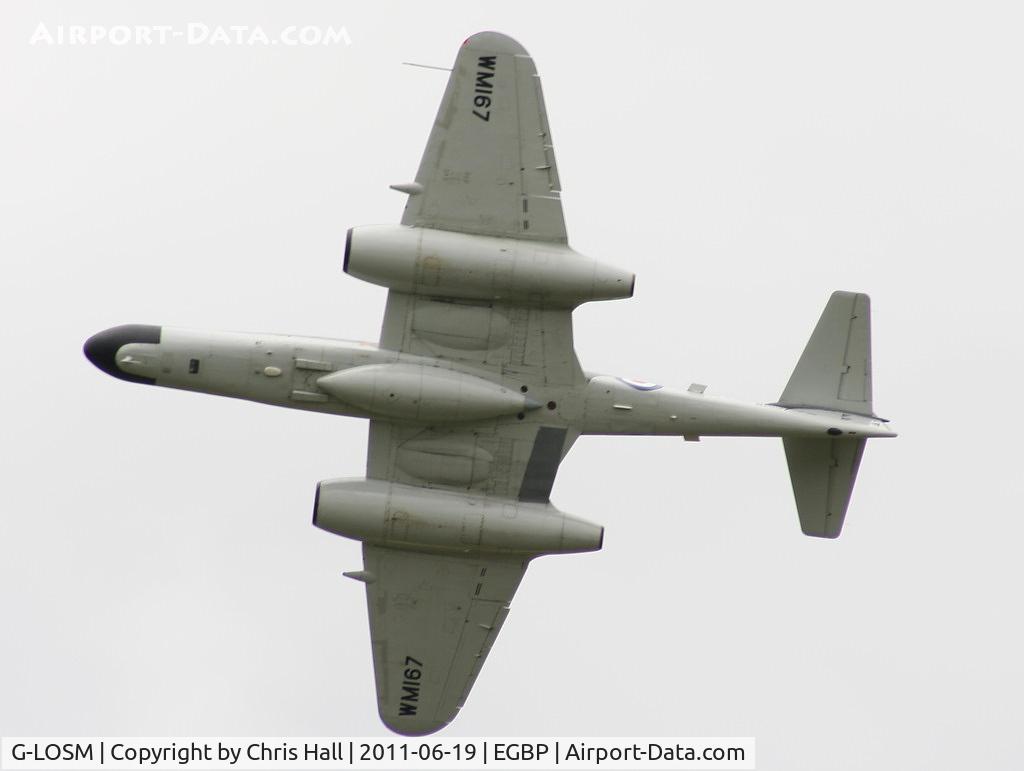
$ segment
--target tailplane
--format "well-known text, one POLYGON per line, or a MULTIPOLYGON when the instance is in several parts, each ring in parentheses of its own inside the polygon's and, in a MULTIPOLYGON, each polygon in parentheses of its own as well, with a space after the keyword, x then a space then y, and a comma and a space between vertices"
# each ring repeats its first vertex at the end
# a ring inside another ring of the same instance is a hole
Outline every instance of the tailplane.
POLYGON ((836 538, 840 535, 865 444, 867 438, 785 438, 783 442, 795 497, 801 529, 805 535, 827 538, 836 538))
POLYGON ((785 407, 821 409, 873 416, 870 325, 870 300, 867 294, 837 291, 832 294, 778 403, 785 407))
MULTIPOLYGON (((866 294, 838 291, 832 294, 777 405, 787 408, 817 410, 873 417, 870 327, 870 300, 866 294)), ((802 531, 809 536, 835 538, 840 535, 866 441, 863 437, 846 436, 824 437, 818 438, 787 438, 783 440, 802 531)))

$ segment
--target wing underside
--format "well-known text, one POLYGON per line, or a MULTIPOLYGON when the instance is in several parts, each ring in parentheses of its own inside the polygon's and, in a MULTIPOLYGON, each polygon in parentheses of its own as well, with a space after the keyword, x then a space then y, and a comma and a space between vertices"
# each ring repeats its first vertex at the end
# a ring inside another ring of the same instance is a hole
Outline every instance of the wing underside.
MULTIPOLYGON (((515 302, 499 293, 489 300, 412 294, 390 290, 380 341, 380 348, 451 363, 456 368, 476 372, 514 392, 541 399, 519 415, 468 423, 428 425, 371 419, 366 477, 395 485, 440 489, 514 509, 520 503, 547 503, 558 465, 578 435, 554 409, 560 392, 585 380, 573 347, 571 309, 546 306, 534 297, 515 302)), ((499 33, 487 32, 470 37, 460 49, 413 185, 396 186, 409 194, 402 225, 524 240, 566 243, 560 188, 540 84, 532 59, 517 42, 499 33)), ((420 735, 436 731, 451 721, 467 697, 508 612, 509 604, 533 554, 433 552, 363 543, 364 570, 379 710, 383 723, 400 734, 420 735)), ((409 510, 389 509, 389 518, 416 518, 415 502, 409 510)), ((437 255, 427 255, 434 265, 443 265, 437 255)), ((470 531, 464 543, 478 542, 470 531)))
POLYGON ((495 32, 482 32, 467 39, 459 51, 416 177, 416 186, 407 203, 401 224, 479 234, 565 243, 567 239, 560 197, 560 186, 539 77, 531 57, 517 41, 495 32))
POLYGON ((544 385, 577 385, 585 379, 574 350, 571 311, 563 308, 530 307, 504 302, 477 302, 423 297, 392 290, 388 294, 379 347, 405 353, 452 361, 518 381, 516 385, 527 384, 535 388, 544 385))
POLYGON ((379 713, 386 726, 403 735, 420 735, 436 731, 451 721, 465 700, 507 615, 508 607, 528 564, 526 560, 515 558, 437 555, 363 544, 364 562, 368 580, 366 587, 379 713))

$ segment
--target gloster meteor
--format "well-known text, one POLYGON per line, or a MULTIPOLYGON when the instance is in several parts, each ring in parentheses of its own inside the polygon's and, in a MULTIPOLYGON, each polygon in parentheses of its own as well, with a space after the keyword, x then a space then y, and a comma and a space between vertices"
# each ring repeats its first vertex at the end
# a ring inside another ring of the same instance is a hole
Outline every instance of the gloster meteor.
POLYGON ((701 385, 678 389, 583 371, 573 348, 572 310, 585 302, 632 297, 633 273, 576 252, 568 244, 553 145, 534 61, 516 41, 488 31, 466 39, 459 51, 415 180, 391 186, 408 196, 401 223, 356 227, 347 232, 344 272, 390 290, 378 345, 310 337, 212 332, 148 325, 118 326, 88 339, 84 353, 95 366, 122 380, 238 398, 284 407, 370 420, 366 478, 322 480, 317 486, 312 523, 325 530, 363 542, 363 568, 346 574, 365 584, 380 717, 388 727, 404 735, 430 734, 450 722, 465 702, 530 561, 540 555, 594 551, 603 546, 603 527, 557 509, 549 500, 558 465, 581 434, 782 437, 803 533, 828 539, 839 536, 866 440, 896 435, 873 410, 868 296, 854 291, 833 293, 782 395, 772 404, 746 404, 709 395, 701 385))

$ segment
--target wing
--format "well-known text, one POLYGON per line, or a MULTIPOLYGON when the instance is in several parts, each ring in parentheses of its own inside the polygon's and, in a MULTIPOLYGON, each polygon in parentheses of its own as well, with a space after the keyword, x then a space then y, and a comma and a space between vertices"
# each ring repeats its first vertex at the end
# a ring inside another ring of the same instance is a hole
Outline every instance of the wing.
POLYGON ((489 421, 461 427, 425 426, 370 420, 367 477, 409 485, 468 492, 527 502, 545 502, 549 499, 559 465, 579 434, 565 426, 489 421))
POLYGON ((413 186, 398 186, 411 192, 401 224, 470 233, 567 243, 560 193, 560 186, 540 83, 533 60, 519 43, 497 32, 483 32, 468 38, 460 48, 413 186))
POLYGON ((527 561, 494 557, 465 557, 419 553, 364 544, 363 550, 367 584, 367 598, 379 712, 385 725, 403 735, 420 735, 436 731, 451 721, 464 703, 508 611, 508 605, 525 571, 527 561))
MULTIPOLYGON (((572 400, 560 398, 585 380, 574 351, 571 311, 538 303, 437 298, 390 290, 379 345, 384 349, 445 361, 527 395, 531 409, 523 414, 466 424, 428 425, 371 419, 366 477, 387 482, 498 498, 504 502, 547 502, 560 462, 579 434, 572 428, 572 400)), ((461 47, 414 185, 398 187, 410 193, 402 225, 566 243, 558 182, 539 82, 531 59, 516 41, 491 31, 473 36, 461 47)), ((433 732, 450 722, 463 704, 505 618, 529 559, 487 554, 438 554, 364 544, 364 567, 379 709, 383 722, 398 733, 416 735, 433 732)))
MULTIPOLYGON (((370 420, 367 477, 408 485, 447 489, 529 502, 547 502, 560 463, 578 435, 553 406, 563 389, 583 378, 572 345, 570 312, 443 303, 390 291, 381 345, 395 350, 451 359, 493 372, 505 384, 518 390, 523 386, 549 401, 520 421, 515 417, 449 426, 431 426, 370 420), (427 325, 423 321, 437 314, 444 318, 427 325)), ((418 735, 437 730, 452 720, 466 699, 508 610, 527 562, 490 555, 464 556, 438 555, 364 545, 364 571, 374 579, 366 585, 379 711, 383 722, 398 733, 418 735)))
POLYGON ((536 390, 546 387, 555 388, 577 384, 585 380, 574 350, 571 310, 519 306, 507 303, 439 299, 389 290, 379 347, 413 354, 454 361, 498 374, 515 383, 518 390, 523 385, 536 390))

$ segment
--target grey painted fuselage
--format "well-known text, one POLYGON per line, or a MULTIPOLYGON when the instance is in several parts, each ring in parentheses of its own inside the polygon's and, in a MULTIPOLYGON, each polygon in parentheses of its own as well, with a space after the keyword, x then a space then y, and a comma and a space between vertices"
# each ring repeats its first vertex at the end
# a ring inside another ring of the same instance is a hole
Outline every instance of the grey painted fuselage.
MULTIPOLYGON (((134 379, 161 386, 224 396, 290 408, 346 416, 368 418, 374 415, 365 407, 336 398, 318 385, 326 375, 372 365, 387 365, 421 369, 426 374, 450 372, 481 379, 527 395, 540 407, 487 418, 514 421, 540 421, 547 425, 562 425, 581 434, 686 436, 689 440, 704 436, 820 437, 841 435, 867 437, 893 436, 894 432, 879 418, 822 410, 784 407, 768 404, 749 404, 707 395, 700 386, 681 391, 604 375, 593 375, 577 386, 525 382, 443 359, 422 357, 386 350, 372 344, 312 337, 205 331, 159 326, 159 342, 133 342, 132 326, 112 328, 92 338, 85 349, 96 363, 101 340, 114 355, 106 364, 134 379)), ((380 389, 386 390, 392 383, 381 377, 380 389)), ((423 424, 435 422, 427 415, 423 424)))

